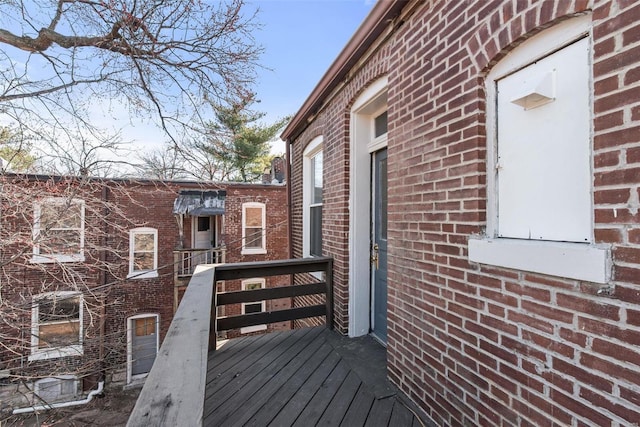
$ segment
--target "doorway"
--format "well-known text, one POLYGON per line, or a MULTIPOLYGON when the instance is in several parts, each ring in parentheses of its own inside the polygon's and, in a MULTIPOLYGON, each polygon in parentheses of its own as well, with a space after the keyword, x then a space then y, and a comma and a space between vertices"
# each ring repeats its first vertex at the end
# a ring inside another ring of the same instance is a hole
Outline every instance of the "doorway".
POLYGON ((158 331, 159 315, 142 315, 133 317, 128 319, 128 360, 128 383, 136 379, 145 377, 150 371, 156 357, 159 343, 158 331))

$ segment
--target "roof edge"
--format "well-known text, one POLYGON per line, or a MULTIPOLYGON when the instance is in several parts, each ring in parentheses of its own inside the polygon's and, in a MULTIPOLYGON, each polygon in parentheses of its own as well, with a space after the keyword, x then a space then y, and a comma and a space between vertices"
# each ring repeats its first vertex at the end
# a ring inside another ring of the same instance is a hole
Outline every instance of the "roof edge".
POLYGON ((370 43, 378 37, 386 27, 390 19, 394 18, 409 2, 409 0, 379 0, 359 27, 308 97, 282 133, 281 138, 286 141, 290 139, 307 120, 310 116, 314 114, 323 100, 340 82, 359 58, 369 47, 370 43))

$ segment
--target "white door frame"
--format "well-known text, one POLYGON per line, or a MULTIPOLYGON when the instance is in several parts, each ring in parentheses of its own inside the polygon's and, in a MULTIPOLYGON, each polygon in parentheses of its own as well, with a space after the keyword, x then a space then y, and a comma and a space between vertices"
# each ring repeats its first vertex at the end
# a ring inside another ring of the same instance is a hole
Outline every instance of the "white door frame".
POLYGON ((349 324, 348 331, 350 338, 368 334, 370 327, 370 266, 370 221, 362 219, 371 217, 371 153, 387 146, 386 138, 373 140, 373 118, 378 113, 385 110, 387 106, 387 77, 383 77, 371 84, 358 98, 351 109, 350 132, 350 151, 349 238, 349 324))
POLYGON ((132 361, 133 351, 132 347, 133 339, 133 321, 142 318, 155 317, 156 321, 156 356, 159 349, 160 323, 160 318, 159 314, 149 313, 145 313, 129 317, 126 320, 127 342, 127 384, 130 384, 132 381, 146 377, 148 373, 132 376, 132 361))

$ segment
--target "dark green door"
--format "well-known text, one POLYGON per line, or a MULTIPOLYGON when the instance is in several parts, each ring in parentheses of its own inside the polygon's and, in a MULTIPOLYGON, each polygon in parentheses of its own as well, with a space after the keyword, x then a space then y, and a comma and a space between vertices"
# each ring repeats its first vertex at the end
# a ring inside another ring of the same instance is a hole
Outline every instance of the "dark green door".
POLYGON ((385 344, 387 340, 387 150, 383 149, 373 154, 373 176, 372 219, 372 243, 371 247, 372 253, 371 260, 372 290, 371 294, 372 300, 371 333, 385 344))

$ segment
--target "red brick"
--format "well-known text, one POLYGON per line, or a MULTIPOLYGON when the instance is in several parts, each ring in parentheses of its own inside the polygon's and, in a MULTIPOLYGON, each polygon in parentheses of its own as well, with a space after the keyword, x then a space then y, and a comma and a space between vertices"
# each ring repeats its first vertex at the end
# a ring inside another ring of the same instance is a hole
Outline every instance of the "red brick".
POLYGON ((621 189, 601 190, 594 191, 594 203, 599 204, 619 204, 624 203, 628 201, 630 196, 630 191, 626 187, 621 189))

